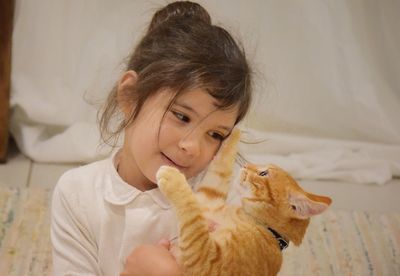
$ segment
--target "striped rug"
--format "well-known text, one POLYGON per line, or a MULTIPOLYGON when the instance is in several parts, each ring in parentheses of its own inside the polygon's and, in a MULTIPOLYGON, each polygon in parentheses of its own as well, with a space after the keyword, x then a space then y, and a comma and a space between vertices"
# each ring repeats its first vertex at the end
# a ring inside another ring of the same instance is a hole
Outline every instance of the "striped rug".
POLYGON ((296 248, 292 243, 284 254, 283 266, 279 275, 352 275, 356 276, 379 275, 391 276, 400 275, 400 213, 394 213, 356 212, 340 211, 329 211, 314 218, 311 222, 301 246, 296 248))
POLYGON ((49 233, 50 208, 49 207, 51 191, 38 188, 20 189, 0 188, 0 275, 19 276, 36 275, 40 276, 51 275, 51 251, 49 233))
MULTIPOLYGON (((385 275, 389 276, 400 275, 400 214, 394 213, 354 212, 340 211, 329 211, 313 219, 301 247, 296 247, 292 244, 284 252, 284 263, 279 275, 319 275, 323 276, 330 275, 385 275)), ((22 189, 0 188, 0 275, 20 276, 25 275, 51 275, 51 252, 49 236, 49 206, 51 191, 37 188, 22 189)))

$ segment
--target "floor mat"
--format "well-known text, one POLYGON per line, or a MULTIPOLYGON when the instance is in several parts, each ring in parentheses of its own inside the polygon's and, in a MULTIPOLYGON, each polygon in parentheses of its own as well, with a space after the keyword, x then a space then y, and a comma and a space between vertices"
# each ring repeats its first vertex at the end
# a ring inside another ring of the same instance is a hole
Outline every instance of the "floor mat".
MULTIPOLYGON (((284 259, 282 268, 279 275, 324 275, 400 275, 400 214, 396 213, 352 212, 344 211, 329 211, 314 218, 311 223, 301 246, 296 248, 292 243, 284 252, 284 259)), ((50 210, 49 205, 52 191, 39 188, 14 189, 10 188, 0 188, 0 275, 51 275, 51 249, 49 235, 50 210)))
POLYGON ((28 275, 51 275, 51 251, 49 234, 50 212, 49 204, 50 204, 51 191, 39 188, 20 189, 14 188, 2 188, 0 190, 0 275, 13 275, 17 276, 28 275))
POLYGON ((382 213, 354 211, 328 211, 323 214, 312 219, 304 240, 300 247, 295 247, 292 243, 284 254, 283 265, 279 275, 373 275, 400 275, 400 213, 382 213))

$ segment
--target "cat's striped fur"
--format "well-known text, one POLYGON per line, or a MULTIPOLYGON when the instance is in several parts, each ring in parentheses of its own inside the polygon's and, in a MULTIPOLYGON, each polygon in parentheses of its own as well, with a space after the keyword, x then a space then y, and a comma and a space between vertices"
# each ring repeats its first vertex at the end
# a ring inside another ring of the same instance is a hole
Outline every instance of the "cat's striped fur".
POLYGON ((207 276, 218 275, 236 275, 241 276, 276 275, 281 267, 282 259, 281 251, 277 241, 266 227, 270 227, 278 232, 287 240, 291 240, 296 246, 300 244, 308 225, 310 216, 322 212, 331 202, 329 198, 309 194, 303 191, 289 175, 276 166, 262 167, 247 165, 242 171, 241 179, 242 185, 247 187, 248 195, 242 198, 242 207, 226 205, 226 200, 237 146, 240 136, 240 131, 235 129, 230 136, 224 143, 219 153, 210 165, 209 169, 196 193, 192 191, 185 178, 177 169, 165 166, 161 167, 157 174, 158 184, 161 190, 175 208, 179 223, 179 246, 180 252, 178 260, 181 265, 185 275, 207 276))

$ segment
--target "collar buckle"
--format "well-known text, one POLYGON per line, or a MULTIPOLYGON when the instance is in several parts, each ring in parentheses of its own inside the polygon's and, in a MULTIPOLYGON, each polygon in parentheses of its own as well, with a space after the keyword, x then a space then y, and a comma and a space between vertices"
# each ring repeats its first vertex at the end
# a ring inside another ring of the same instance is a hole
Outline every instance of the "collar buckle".
POLYGON ((273 229, 269 227, 268 228, 268 229, 273 235, 276 240, 277 240, 281 251, 285 249, 289 246, 289 241, 287 241, 277 232, 273 229))

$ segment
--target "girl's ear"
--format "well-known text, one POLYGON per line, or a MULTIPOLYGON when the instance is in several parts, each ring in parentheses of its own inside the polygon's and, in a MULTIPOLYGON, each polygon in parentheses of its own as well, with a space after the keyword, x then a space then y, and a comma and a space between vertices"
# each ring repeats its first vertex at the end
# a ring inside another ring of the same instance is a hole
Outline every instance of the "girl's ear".
POLYGON ((300 219, 306 219, 312 216, 317 215, 325 211, 331 203, 333 201, 328 197, 316 195, 309 193, 304 193, 306 194, 294 192, 290 194, 289 199, 289 203, 296 217, 300 219))
POLYGON ((136 72, 132 70, 129 70, 124 73, 120 79, 118 83, 117 90, 117 98, 118 106, 120 109, 124 114, 125 118, 129 118, 130 114, 131 115, 134 104, 132 96, 130 92, 133 90, 135 85, 136 85, 137 79, 138 77, 136 72))

